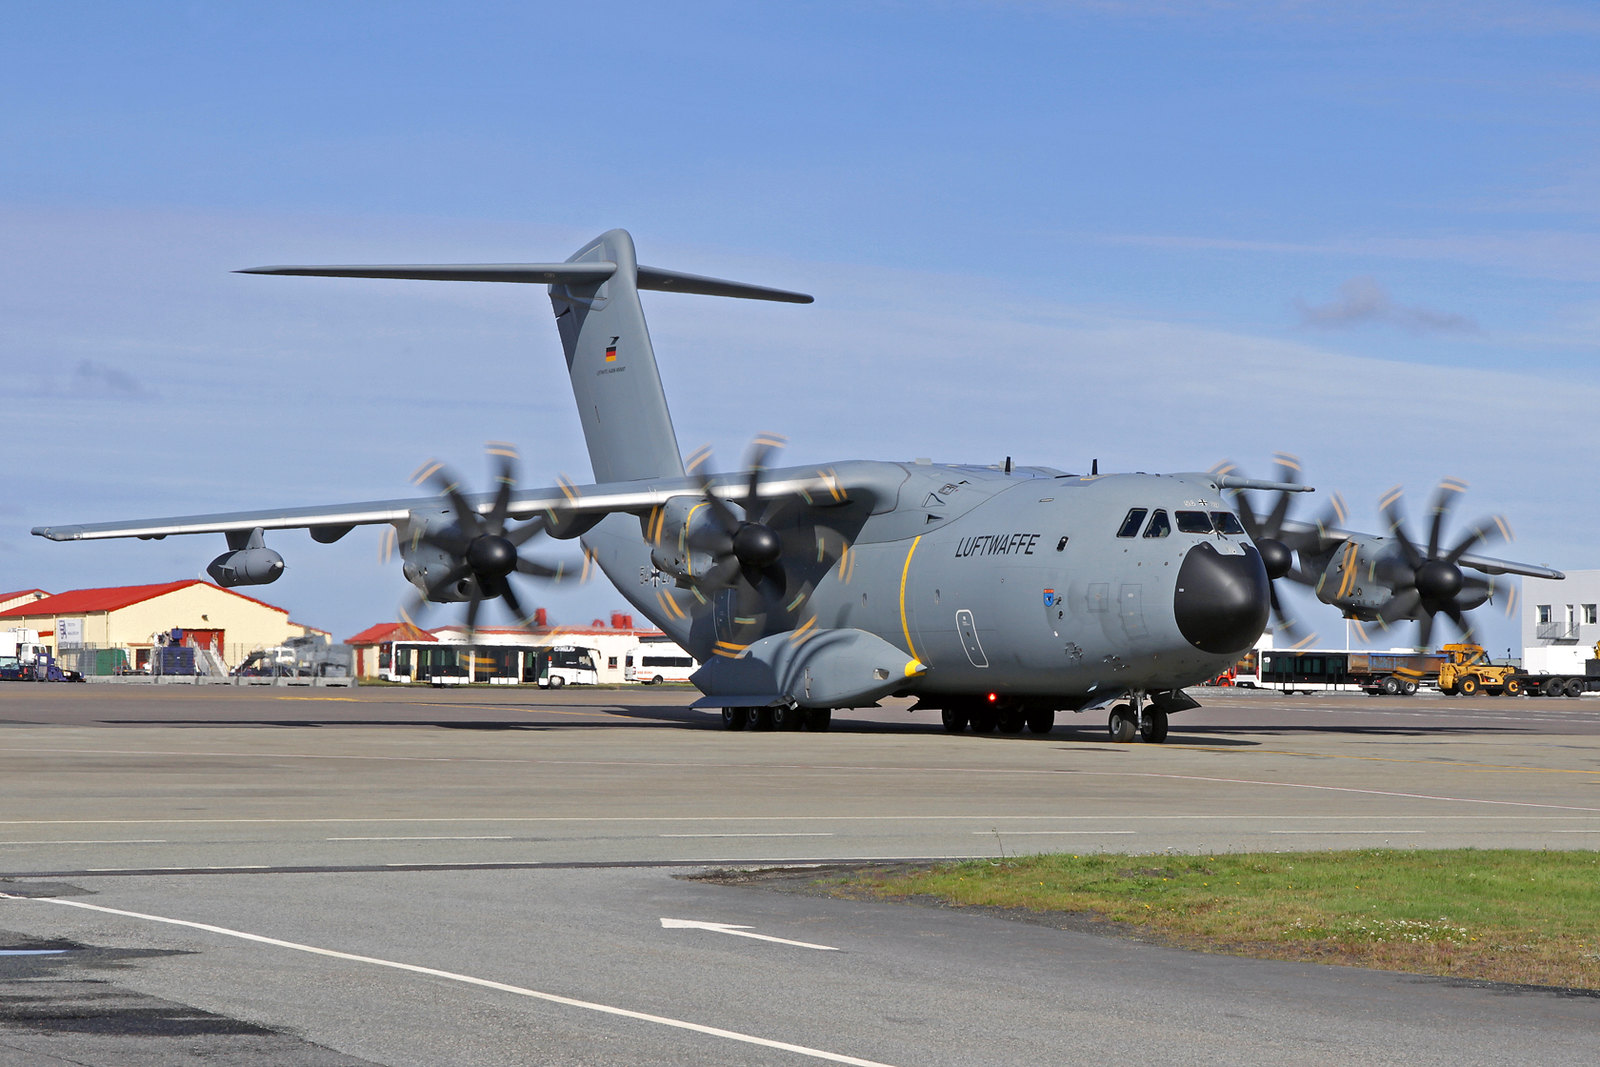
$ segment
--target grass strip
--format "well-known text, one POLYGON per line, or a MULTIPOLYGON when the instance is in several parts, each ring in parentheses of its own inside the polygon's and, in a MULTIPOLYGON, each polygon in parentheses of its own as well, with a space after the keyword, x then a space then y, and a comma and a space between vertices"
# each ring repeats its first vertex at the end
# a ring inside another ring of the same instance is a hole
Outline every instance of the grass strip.
POLYGON ((1385 850, 1199 855, 1052 854, 943 864, 927 868, 873 868, 822 881, 817 887, 835 895, 1070 914, 1128 928, 1138 936, 1185 948, 1263 958, 1343 964, 1469 979, 1581 989, 1600 989, 1600 851, 1461 850, 1385 850))

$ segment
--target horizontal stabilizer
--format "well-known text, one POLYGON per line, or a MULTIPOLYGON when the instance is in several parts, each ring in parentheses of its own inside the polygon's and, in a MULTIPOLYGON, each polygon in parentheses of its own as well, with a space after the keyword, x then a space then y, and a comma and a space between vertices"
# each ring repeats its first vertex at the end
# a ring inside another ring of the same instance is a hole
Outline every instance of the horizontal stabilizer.
POLYGON ((815 299, 807 294, 701 276, 640 265, 637 269, 637 285, 638 289, 808 304, 815 299))
POLYGON ((616 264, 609 262, 534 264, 372 265, 272 266, 243 269, 235 272, 257 274, 382 279, 507 282, 534 284, 600 284, 616 272, 616 264))
MULTIPOLYGON (((525 283, 529 284, 598 285, 610 278, 618 267, 613 261, 600 261, 547 264, 336 265, 319 266, 295 265, 248 268, 234 273, 323 277, 525 283)), ((809 304, 815 298, 806 294, 640 265, 637 269, 637 289, 809 304)))

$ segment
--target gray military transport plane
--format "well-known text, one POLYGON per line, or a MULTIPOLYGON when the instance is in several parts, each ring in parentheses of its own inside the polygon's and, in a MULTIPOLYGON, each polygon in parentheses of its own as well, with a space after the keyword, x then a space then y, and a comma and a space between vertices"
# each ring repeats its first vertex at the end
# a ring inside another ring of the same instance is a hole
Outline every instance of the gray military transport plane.
POLYGON ((468 494, 436 463, 419 475, 435 489, 434 497, 33 529, 53 541, 222 533, 228 548, 207 569, 224 586, 265 584, 280 576, 284 560, 264 542, 269 531, 304 528, 319 542, 333 543, 359 524, 390 524, 418 601, 465 602, 470 630, 485 599, 500 599, 522 620, 511 574, 559 577, 568 571, 522 554, 533 536, 575 540, 633 605, 705 664, 692 679, 704 695, 694 706, 721 710, 727 728, 827 729, 832 709, 868 706, 886 695, 912 695, 918 708, 939 709, 948 730, 1048 732, 1058 711, 1108 711, 1112 739, 1163 741, 1170 713, 1198 706, 1182 689, 1217 675, 1253 646, 1277 606, 1272 579, 1300 580, 1347 614, 1386 623, 1445 614, 1464 629, 1461 612, 1491 598, 1494 583, 1461 570, 1561 577, 1553 570, 1471 555, 1469 549, 1504 532, 1503 524, 1481 525, 1452 547, 1442 543, 1443 495, 1425 549, 1392 514, 1388 538, 1288 519, 1289 493, 1306 491, 1287 458, 1280 481, 1257 481, 1228 472, 1080 475, 1039 467, 845 461, 822 467, 768 468, 777 438, 758 437, 742 473, 711 475, 704 451, 684 464, 638 298, 641 289, 805 303, 810 296, 638 265, 629 233, 613 229, 557 264, 263 267, 245 273, 364 278, 538 283, 547 285, 593 467, 594 484, 518 490, 512 450, 494 445, 500 483, 493 493, 468 494), (1262 516, 1228 499, 1242 489, 1277 492, 1276 502, 1262 516))

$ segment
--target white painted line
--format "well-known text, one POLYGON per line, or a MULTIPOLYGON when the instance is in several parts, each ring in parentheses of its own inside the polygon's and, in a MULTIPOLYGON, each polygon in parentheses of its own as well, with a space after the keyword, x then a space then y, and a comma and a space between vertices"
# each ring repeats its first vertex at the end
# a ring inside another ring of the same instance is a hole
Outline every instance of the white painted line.
POLYGON ((22 897, 0 892, 0 899, 52 904, 187 928, 300 952, 438 978, 562 1005, 656 1024, 758 1046, 796 1053, 816 1059, 865 1067, 891 1067, 883 1063, 676 1019, 585 1001, 443 970, 326 949, 207 924, 111 908, 79 901, 56 898, 22 897))
POLYGON ((0 949, 0 956, 36 956, 65 954, 67 950, 63 949, 51 950, 46 950, 0 949))
POLYGON ((783 838, 806 837, 828 837, 835 836, 830 832, 753 832, 749 833, 700 833, 660 834, 656 836, 663 838, 783 838))
POLYGON ((1595 829, 1557 829, 1548 832, 1557 833, 1600 833, 1600 828, 1595 829))
POLYGON ((814 944, 751 932, 751 927, 747 926, 702 921, 673 919, 662 917, 660 921, 662 927, 668 929, 696 929, 728 934, 787 945, 825 951, 839 951, 834 947, 814 944))
POLYGON ((1400 830, 1379 828, 1370 830, 1360 829, 1302 830, 1269 830, 1270 834, 1295 835, 1316 835, 1375 834, 1388 835, 1411 834, 1422 834, 1427 832, 1422 830, 1400 830))
POLYGON ((133 839, 101 840, 74 840, 10 841, 0 841, 0 847, 54 845, 95 845, 128 844, 170 843, 164 839, 133 839))
POLYGON ((88 873, 117 873, 135 871, 217 871, 262 870, 270 869, 269 865, 180 865, 174 866, 104 868, 87 868, 88 873))
POLYGON ((1133 835, 1138 831, 1128 830, 1107 831, 1087 830, 1075 830, 1041 831, 1025 830, 994 830, 992 831, 970 831, 974 836, 993 836, 998 833, 1007 836, 1054 836, 1133 835))
POLYGON ((466 841, 489 840, 515 840, 511 835, 499 835, 489 836, 373 836, 351 837, 330 837, 323 840, 331 842, 341 842, 364 841, 370 842, 383 841, 466 841))

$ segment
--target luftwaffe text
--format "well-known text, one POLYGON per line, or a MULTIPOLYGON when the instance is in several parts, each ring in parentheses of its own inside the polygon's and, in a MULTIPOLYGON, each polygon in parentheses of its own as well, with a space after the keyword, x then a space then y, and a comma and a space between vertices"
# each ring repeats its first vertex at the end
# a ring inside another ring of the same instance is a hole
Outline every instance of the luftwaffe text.
POLYGON ((972 556, 1013 555, 1032 555, 1037 542, 1042 535, 1038 533, 997 534, 981 535, 964 538, 959 542, 954 554, 956 558, 972 556))

